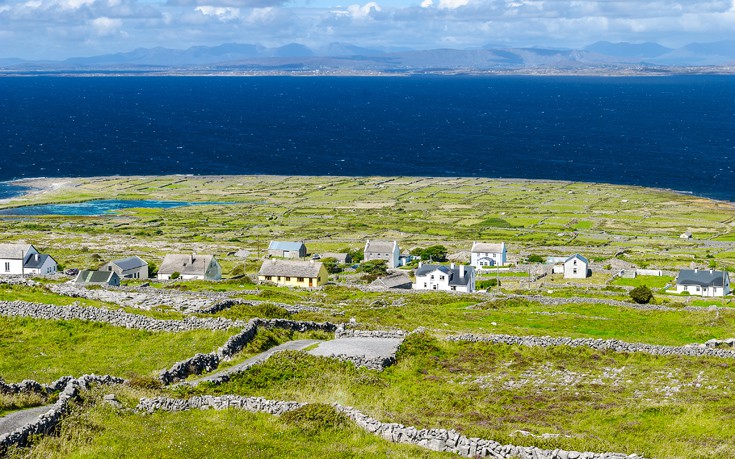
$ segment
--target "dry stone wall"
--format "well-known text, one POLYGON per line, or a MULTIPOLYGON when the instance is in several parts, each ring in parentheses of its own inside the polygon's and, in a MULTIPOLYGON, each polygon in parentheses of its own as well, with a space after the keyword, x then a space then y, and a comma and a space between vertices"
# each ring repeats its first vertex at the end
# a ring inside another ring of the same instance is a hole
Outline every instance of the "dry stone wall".
MULTIPOLYGON (((567 451, 558 449, 548 450, 532 447, 504 445, 494 441, 477 438, 469 438, 453 430, 437 429, 420 429, 395 423, 383 423, 353 408, 334 404, 335 408, 351 419, 361 428, 394 443, 412 444, 436 451, 454 453, 464 457, 487 457, 499 459, 519 458, 524 459, 639 459, 637 455, 628 455, 621 453, 602 453, 567 451)), ((152 413, 159 410, 176 412, 193 409, 242 409, 253 412, 264 412, 272 414, 281 414, 305 405, 297 402, 274 401, 256 397, 246 397, 231 395, 222 396, 201 396, 188 399, 155 398, 151 399, 141 399, 136 409, 143 412, 152 413)))
POLYGON ((558 346, 585 347, 601 351, 608 350, 618 352, 640 352, 660 356, 672 355, 694 357, 735 358, 735 351, 727 349, 712 347, 702 344, 679 346, 656 345, 640 343, 632 343, 611 339, 606 340, 586 338, 557 338, 545 336, 518 336, 497 334, 493 335, 479 335, 465 334, 445 338, 449 341, 484 342, 499 344, 544 347, 558 346))
POLYGON ((110 376, 85 375, 77 379, 72 378, 67 380, 61 393, 56 403, 47 412, 43 414, 35 421, 19 428, 12 432, 6 434, 0 435, 0 456, 11 445, 23 446, 27 445, 31 436, 41 434, 49 433, 56 427, 62 416, 66 414, 69 410, 69 403, 76 398, 81 390, 87 390, 92 383, 101 384, 119 384, 124 382, 123 379, 110 376))
POLYGON ((34 380, 24 380, 19 383, 8 384, 1 380, 0 381, 0 393, 14 395, 14 394, 43 393, 49 393, 56 392, 63 389, 69 381, 75 379, 71 376, 64 376, 49 384, 41 384, 34 380))

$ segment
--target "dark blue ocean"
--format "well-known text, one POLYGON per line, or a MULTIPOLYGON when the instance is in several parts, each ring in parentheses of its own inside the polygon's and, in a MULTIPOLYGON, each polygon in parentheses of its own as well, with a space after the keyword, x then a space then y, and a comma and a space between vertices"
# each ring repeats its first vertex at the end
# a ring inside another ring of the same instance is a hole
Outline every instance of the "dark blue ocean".
POLYGON ((308 78, 278 77, 10 77, 0 78, 0 181, 24 177, 159 174, 257 174, 466 176, 574 180, 662 187, 735 202, 735 76, 630 77, 465 77, 330 77, 308 78))

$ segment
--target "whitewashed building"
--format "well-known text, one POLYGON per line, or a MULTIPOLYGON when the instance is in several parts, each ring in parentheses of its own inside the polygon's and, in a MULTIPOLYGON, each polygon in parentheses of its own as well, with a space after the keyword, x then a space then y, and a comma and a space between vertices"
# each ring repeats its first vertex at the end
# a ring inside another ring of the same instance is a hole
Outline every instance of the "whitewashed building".
POLYGON ((40 254, 33 245, 24 243, 4 243, 0 245, 0 275, 25 275, 29 274, 38 275, 45 275, 57 273, 57 263, 51 256, 44 254, 40 254))
POLYGON ((165 256, 158 271, 158 279, 165 280, 171 278, 172 274, 178 273, 180 279, 189 280, 193 279, 206 280, 220 280, 222 272, 221 267, 213 255, 185 254, 170 254, 165 256))
POLYGON ((120 278, 147 279, 149 274, 148 271, 148 263, 136 256, 132 256, 124 259, 114 260, 104 265, 100 270, 117 273, 120 278))
POLYGON ((590 273, 589 266, 589 261, 583 256, 579 254, 576 254, 566 259, 563 265, 564 278, 584 278, 588 277, 590 273))
POLYGON ((442 265, 424 265, 420 263, 418 268, 415 272, 416 281, 412 287, 417 290, 433 290, 456 291, 470 293, 475 291, 475 271, 473 267, 469 265, 462 265, 456 266, 453 262, 450 266, 442 265))
POLYGON ((474 242, 471 251, 471 264, 475 269, 480 269, 497 266, 502 266, 506 264, 506 257, 507 253, 505 243, 483 243, 474 242))
POLYGON ((383 260, 387 261, 387 266, 392 269, 398 267, 400 262, 400 250, 396 241, 373 241, 367 240, 364 250, 364 261, 383 260))
POLYGON ((677 293, 682 293, 686 292, 692 295, 696 295, 706 297, 724 296, 730 293, 730 282, 729 275, 726 271, 706 270, 693 269, 693 270, 681 269, 677 277, 676 284, 676 289, 677 293))

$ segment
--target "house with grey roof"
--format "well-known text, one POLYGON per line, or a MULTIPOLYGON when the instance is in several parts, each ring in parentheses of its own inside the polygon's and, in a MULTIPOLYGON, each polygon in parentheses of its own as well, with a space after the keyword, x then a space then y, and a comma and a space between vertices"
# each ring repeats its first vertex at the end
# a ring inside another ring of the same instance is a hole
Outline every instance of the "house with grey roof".
POLYGON ((117 273, 120 278, 147 279, 148 277, 148 263, 136 256, 111 261, 103 266, 99 270, 117 273))
POLYGON ((564 278, 586 278, 591 275, 591 271, 589 268, 589 260, 580 254, 575 254, 566 259, 563 264, 563 270, 564 278))
POLYGON ((474 242, 471 251, 471 260, 470 264, 476 269, 482 269, 490 267, 505 265, 507 260, 507 250, 504 242, 498 243, 492 243, 474 242))
POLYGON ((692 269, 681 269, 676 280, 676 289, 677 293, 688 293, 691 295, 696 295, 706 297, 724 296, 730 293, 730 283, 729 274, 725 271, 692 269))
POLYGON ((368 288, 371 290, 404 289, 412 289, 412 282, 408 275, 404 271, 398 270, 392 272, 385 276, 378 278, 369 284, 368 288))
POLYGON ((33 245, 25 243, 2 243, 0 246, 0 275, 24 275, 28 274, 39 275, 55 274, 57 270, 57 263, 51 256, 44 254, 40 254, 33 245))
POLYGON ((367 240, 364 250, 364 261, 383 260, 387 262, 388 268, 395 268, 399 266, 400 250, 396 241, 383 241, 379 240, 375 241, 367 240))
POLYGON ((83 270, 78 273, 74 281, 75 284, 92 285, 97 285, 120 286, 120 278, 115 272, 98 270, 97 271, 89 270, 83 270))
POLYGON ((270 259, 264 261, 258 273, 258 278, 260 282, 266 282, 284 286, 311 288, 319 287, 327 283, 328 279, 328 273, 323 263, 313 260, 306 261, 296 260, 270 259))
POLYGON ((169 254, 165 256, 158 271, 158 279, 164 280, 170 279, 174 273, 178 273, 178 278, 186 280, 198 279, 201 280, 220 280, 222 272, 221 267, 213 255, 202 255, 194 253, 190 254, 169 254))
POLYGON ((298 259, 296 258, 305 258, 307 255, 307 250, 303 241, 296 242, 282 241, 271 241, 268 248, 268 255, 274 257, 298 259))
POLYGON ((433 290, 456 291, 468 293, 475 291, 475 269, 470 265, 456 265, 452 262, 450 266, 442 265, 424 264, 420 262, 418 267, 415 272, 416 280, 412 287, 417 290, 433 290))

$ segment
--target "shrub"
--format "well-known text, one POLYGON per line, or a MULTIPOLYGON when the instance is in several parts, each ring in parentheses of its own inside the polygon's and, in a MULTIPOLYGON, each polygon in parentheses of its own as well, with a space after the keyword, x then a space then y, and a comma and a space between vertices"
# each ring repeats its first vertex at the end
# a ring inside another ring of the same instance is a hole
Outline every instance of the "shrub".
POLYGON ((540 255, 532 254, 527 257, 527 262, 530 263, 541 263, 545 262, 545 259, 540 255))
POLYGON ((440 344, 438 339, 426 332, 423 331, 418 333, 414 333, 407 336, 399 348, 396 358, 400 360, 405 357, 409 357, 413 356, 420 357, 425 357, 431 355, 440 356, 442 351, 439 345, 440 344))
POLYGON ((180 278, 181 275, 180 274, 178 271, 176 271, 171 274, 170 279, 176 279, 180 278))
POLYGON ((309 432, 318 432, 324 430, 343 428, 349 424, 349 420, 346 415, 336 410, 333 406, 322 403, 311 403, 287 412, 281 415, 281 419, 288 424, 294 424, 309 432))
POLYGON ((328 257, 320 260, 329 274, 335 274, 341 272, 342 270, 339 265, 338 259, 332 257, 328 257))
POLYGON ((630 291, 630 296, 636 303, 641 304, 647 304, 651 302, 653 298, 653 293, 646 285, 642 285, 637 287, 630 291))
POLYGON ((501 284, 499 280, 497 279, 487 279, 485 280, 477 281, 476 284, 476 288, 479 289, 484 289, 492 287, 500 286, 501 284))
POLYGON ((378 276, 387 274, 387 266, 385 260, 373 260, 362 263, 358 268, 357 271, 372 275, 378 276))

